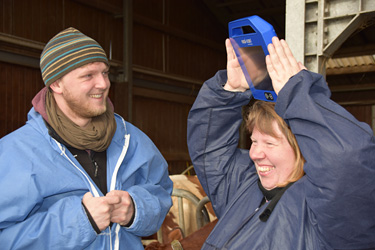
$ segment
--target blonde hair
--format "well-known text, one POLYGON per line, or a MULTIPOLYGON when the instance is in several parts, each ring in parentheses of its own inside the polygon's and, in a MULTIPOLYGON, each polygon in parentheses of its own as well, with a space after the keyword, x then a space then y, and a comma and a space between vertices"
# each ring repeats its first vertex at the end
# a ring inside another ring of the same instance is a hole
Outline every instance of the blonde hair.
POLYGON ((257 128, 260 132, 276 138, 279 138, 275 131, 273 127, 273 122, 275 121, 283 135, 285 136, 288 142, 292 148, 296 157, 294 170, 291 174, 290 178, 284 183, 279 183, 278 186, 281 187, 285 186, 291 182, 294 182, 300 179, 304 174, 303 165, 304 167, 305 160, 299 148, 298 143, 294 135, 289 127, 283 119, 276 113, 275 108, 275 104, 270 102, 256 101, 249 108, 247 117, 246 122, 246 127, 250 134, 251 134, 254 128, 257 128))

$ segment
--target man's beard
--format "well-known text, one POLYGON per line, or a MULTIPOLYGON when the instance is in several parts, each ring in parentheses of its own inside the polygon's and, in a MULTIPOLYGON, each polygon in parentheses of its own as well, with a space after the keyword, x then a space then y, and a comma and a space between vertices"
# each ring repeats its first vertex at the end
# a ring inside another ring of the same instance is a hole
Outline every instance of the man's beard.
POLYGON ((66 102, 69 108, 73 111, 75 115, 80 116, 86 118, 92 118, 100 115, 106 112, 107 106, 105 105, 100 108, 94 108, 90 106, 89 102, 84 102, 80 100, 76 100, 78 99, 73 97, 72 96, 69 92, 64 95, 64 97, 66 102))

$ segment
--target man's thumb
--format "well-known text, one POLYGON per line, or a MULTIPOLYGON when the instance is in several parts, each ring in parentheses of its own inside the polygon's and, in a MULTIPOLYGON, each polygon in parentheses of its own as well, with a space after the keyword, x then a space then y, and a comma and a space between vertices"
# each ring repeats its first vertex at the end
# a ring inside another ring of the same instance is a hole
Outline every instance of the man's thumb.
POLYGON ((83 196, 82 201, 86 201, 85 200, 93 197, 94 196, 90 193, 92 192, 88 192, 83 196))

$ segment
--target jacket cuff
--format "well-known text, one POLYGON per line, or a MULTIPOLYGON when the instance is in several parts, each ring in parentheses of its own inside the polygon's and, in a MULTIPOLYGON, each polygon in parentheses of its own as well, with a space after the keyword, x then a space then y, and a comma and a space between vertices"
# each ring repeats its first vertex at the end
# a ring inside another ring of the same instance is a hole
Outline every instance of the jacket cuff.
POLYGON ((136 208, 133 198, 130 196, 134 209, 133 215, 132 216, 129 222, 125 225, 122 226, 124 227, 129 227, 133 224, 135 217, 136 212, 136 208))

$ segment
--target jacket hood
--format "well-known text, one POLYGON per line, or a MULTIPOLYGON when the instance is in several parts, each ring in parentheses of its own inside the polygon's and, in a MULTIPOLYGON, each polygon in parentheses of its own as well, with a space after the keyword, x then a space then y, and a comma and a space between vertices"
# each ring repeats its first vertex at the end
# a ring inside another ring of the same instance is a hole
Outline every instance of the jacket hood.
POLYGON ((36 112, 38 112, 42 116, 44 120, 48 122, 48 117, 46 111, 46 94, 49 88, 45 87, 39 91, 35 96, 32 101, 32 104, 36 112))

